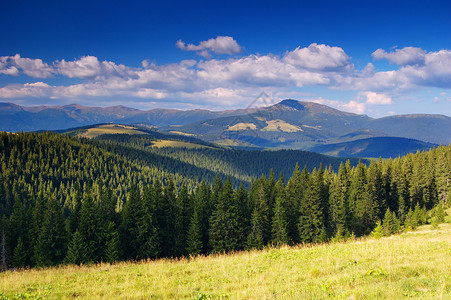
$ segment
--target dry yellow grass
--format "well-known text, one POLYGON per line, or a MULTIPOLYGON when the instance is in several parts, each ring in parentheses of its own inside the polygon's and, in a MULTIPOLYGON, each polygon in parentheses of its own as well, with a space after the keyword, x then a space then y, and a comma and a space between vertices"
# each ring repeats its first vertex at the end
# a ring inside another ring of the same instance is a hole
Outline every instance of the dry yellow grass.
POLYGON ((193 148, 197 148, 195 149, 202 148, 209 148, 214 149, 214 148, 207 146, 199 144, 192 143, 180 141, 166 140, 158 140, 152 143, 152 147, 162 148, 163 147, 171 147, 188 148, 192 149, 193 148))
POLYGON ((192 134, 179 131, 170 131, 170 133, 182 135, 187 136, 195 136, 195 134, 192 134))
POLYGON ((249 129, 253 130, 257 129, 256 125, 252 123, 238 123, 232 126, 228 126, 227 130, 230 131, 234 131, 245 130, 249 129))
POLYGON ((278 120, 274 120, 266 121, 267 125, 267 126, 261 129, 261 131, 274 131, 293 132, 302 132, 303 130, 301 127, 294 125, 288 123, 282 120, 276 119, 278 120))
POLYGON ((439 230, 434 230, 429 226, 424 226, 415 231, 376 240, 370 238, 361 240, 312 246, 273 249, 177 260, 162 260, 134 263, 102 264, 90 266, 67 266, 38 270, 8 271, 0 274, 0 296, 9 299, 24 297, 51 299, 81 298, 86 299, 150 299, 330 299, 401 299, 413 297, 419 299, 451 299, 451 224, 441 224, 439 230))
POLYGON ((100 135, 105 134, 148 134, 144 132, 139 130, 131 126, 122 125, 114 124, 107 124, 105 125, 101 125, 97 127, 88 129, 84 132, 79 135, 80 137, 94 138, 100 135))

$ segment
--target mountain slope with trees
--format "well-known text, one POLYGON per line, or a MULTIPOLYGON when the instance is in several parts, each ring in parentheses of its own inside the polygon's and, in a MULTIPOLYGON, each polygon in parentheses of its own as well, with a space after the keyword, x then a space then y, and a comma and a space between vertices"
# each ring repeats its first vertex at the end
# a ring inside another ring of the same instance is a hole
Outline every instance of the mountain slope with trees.
POLYGON ((48 133, 35 134, 27 133, 11 134, 1 133, 0 140, 1 157, 0 196, 1 234, 6 237, 2 243, 6 251, 2 254, 7 267, 46 266, 64 263, 82 263, 182 256, 259 248, 272 244, 315 243, 378 232, 381 220, 385 232, 395 232, 402 228, 413 228, 427 221, 426 211, 432 209, 438 212, 451 203, 451 146, 441 146, 432 150, 385 161, 374 161, 368 166, 362 163, 352 166, 349 162, 341 164, 337 172, 321 166, 310 171, 297 165, 290 177, 277 176, 273 173, 252 180, 249 188, 234 186, 230 177, 222 181, 217 175, 211 183, 201 182, 151 166, 141 157, 142 153, 124 154, 134 149, 111 143, 108 149, 96 142, 48 133))

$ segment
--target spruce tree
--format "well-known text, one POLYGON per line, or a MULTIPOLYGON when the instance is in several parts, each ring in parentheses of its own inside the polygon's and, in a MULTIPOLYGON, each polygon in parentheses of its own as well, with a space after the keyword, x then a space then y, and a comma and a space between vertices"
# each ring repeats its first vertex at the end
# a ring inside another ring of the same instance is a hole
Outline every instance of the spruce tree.
POLYGON ((266 202, 265 189, 263 182, 260 187, 256 203, 252 214, 250 232, 248 236, 247 243, 247 249, 260 249, 267 244, 270 236, 270 228, 269 211, 268 206, 266 202))
POLYGON ((153 194, 152 187, 149 185, 144 188, 143 196, 142 196, 138 205, 137 211, 135 211, 136 217, 136 225, 138 230, 136 243, 137 247, 137 258, 143 259, 150 258, 155 258, 159 255, 160 251, 160 241, 156 225, 154 213, 153 202, 151 198, 153 194))
POLYGON ((241 249, 242 245, 239 244, 239 237, 241 233, 241 228, 239 222, 239 209, 234 200, 234 193, 230 177, 228 177, 223 187, 215 208, 210 218, 210 229, 209 233, 212 252, 218 253, 232 251, 241 249))
POLYGON ((114 223, 110 221, 108 224, 106 232, 106 249, 105 258, 107 262, 111 263, 111 264, 116 262, 119 261, 120 257, 120 236, 118 232, 114 223))
POLYGON ((27 264, 28 257, 28 253, 27 249, 26 249, 21 236, 19 236, 19 238, 17 242, 17 244, 14 250, 13 261, 13 267, 20 268, 25 267, 27 264))
POLYGON ((82 235, 79 230, 76 230, 74 234, 73 233, 72 238, 68 246, 68 249, 66 258, 66 262, 70 264, 76 264, 78 265, 86 263, 90 261, 91 261, 88 252, 88 246, 82 235))
POLYGON ((38 267, 49 266, 59 264, 62 262, 66 254, 66 233, 62 210, 58 202, 53 197, 48 200, 40 232, 34 250, 34 261, 38 267))
POLYGON ((87 262, 96 262, 100 261, 103 256, 104 252, 104 240, 103 240, 105 228, 100 215, 98 206, 94 201, 91 192, 88 192, 84 198, 80 211, 79 230, 82 237, 87 245, 87 262))
POLYGON ((286 210, 286 197, 287 199, 286 193, 284 189, 284 184, 279 184, 280 178, 277 184, 278 185, 277 189, 280 189, 277 195, 275 204, 274 209, 274 213, 272 223, 272 242, 276 245, 284 245, 282 244, 289 245, 292 241, 288 233, 288 213, 286 210))
POLYGON ((301 242, 305 242, 309 243, 314 242, 319 242, 325 239, 322 231, 325 230, 324 218, 324 214, 322 206, 323 201, 322 196, 323 183, 322 172, 315 169, 312 173, 310 178, 308 187, 305 193, 300 209, 300 215, 298 229, 299 227, 299 234, 301 242))
POLYGON ((199 213, 199 209, 195 208, 193 215, 191 216, 191 220, 187 236, 187 247, 186 252, 190 255, 196 256, 202 253, 204 248, 203 246, 202 231, 201 223, 202 223, 201 215, 199 213))

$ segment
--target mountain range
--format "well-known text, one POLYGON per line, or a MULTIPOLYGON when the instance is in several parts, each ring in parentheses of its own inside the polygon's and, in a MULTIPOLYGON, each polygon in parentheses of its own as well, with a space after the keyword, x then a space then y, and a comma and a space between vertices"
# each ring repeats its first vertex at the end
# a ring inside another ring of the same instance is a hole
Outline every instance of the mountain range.
POLYGON ((368 116, 345 112, 317 103, 288 99, 271 106, 257 108, 219 111, 197 110, 155 109, 143 111, 123 106, 101 107, 91 107, 74 104, 62 106, 43 106, 27 107, 9 103, 0 103, 0 130, 13 132, 20 131, 53 130, 64 129, 102 123, 137 124, 155 127, 160 131, 195 137, 205 141, 229 147, 298 149, 309 150, 339 156, 348 156, 371 157, 377 156, 388 157, 429 149, 437 144, 451 144, 451 118, 443 115, 418 114, 410 115, 398 115, 376 119, 368 116), (378 151, 373 150, 376 144, 378 151))

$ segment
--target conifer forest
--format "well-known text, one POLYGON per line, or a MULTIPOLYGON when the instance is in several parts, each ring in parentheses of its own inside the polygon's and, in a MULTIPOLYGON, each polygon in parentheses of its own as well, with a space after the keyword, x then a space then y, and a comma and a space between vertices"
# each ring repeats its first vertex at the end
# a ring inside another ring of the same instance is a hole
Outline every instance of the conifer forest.
POLYGON ((275 246, 325 242, 367 235, 374 231, 389 234, 397 232, 404 228, 414 228, 426 222, 427 211, 451 201, 451 146, 439 146, 431 150, 392 159, 358 160, 325 160, 323 164, 317 164, 316 156, 309 156, 302 162, 296 157, 288 159, 282 169, 276 152, 257 152, 243 169, 220 161, 220 150, 164 149, 146 150, 138 139, 133 143, 118 136, 107 141, 83 139, 55 133, 4 133, 0 134, 0 264, 2 268, 41 267, 68 263, 78 264, 178 257, 264 248, 269 245, 275 246))

